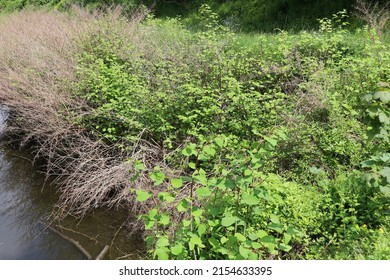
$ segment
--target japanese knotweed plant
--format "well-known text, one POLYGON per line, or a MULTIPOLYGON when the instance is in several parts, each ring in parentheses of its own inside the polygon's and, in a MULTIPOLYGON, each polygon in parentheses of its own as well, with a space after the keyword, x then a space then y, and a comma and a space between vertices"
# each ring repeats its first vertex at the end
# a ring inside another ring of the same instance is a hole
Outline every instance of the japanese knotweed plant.
MULTIPOLYGON (((260 170, 266 160, 271 157, 279 139, 284 137, 283 133, 270 137, 265 137, 264 143, 243 143, 243 146, 250 145, 241 151, 230 154, 225 151, 229 149, 229 138, 225 136, 220 136, 202 145, 189 144, 182 151, 182 155, 188 159, 188 169, 191 175, 170 179, 170 184, 166 191, 158 193, 158 201, 154 202, 154 207, 141 217, 145 223, 145 228, 149 234, 146 240, 149 251, 155 259, 258 259, 267 257, 276 258, 281 257, 292 249, 292 246, 300 241, 301 233, 282 219, 282 211, 274 205, 283 205, 283 197, 272 188, 272 177, 277 175, 265 175, 260 170), (202 163, 211 160, 216 163, 212 171, 208 174, 200 167, 202 163), (219 157, 224 154, 223 158, 219 157)), ((162 184, 166 177, 158 168, 149 175, 156 186, 162 184)), ((138 202, 147 201, 153 197, 151 192, 137 190, 137 198, 138 202)))
POLYGON ((381 83, 377 90, 371 93, 367 94, 363 97, 363 103, 366 107, 365 114, 368 130, 369 141, 374 142, 374 148, 372 152, 372 155, 369 160, 363 162, 361 167, 370 168, 370 173, 367 174, 367 180, 375 187, 380 187, 382 191, 390 198, 390 151, 389 147, 390 141, 389 135, 390 131, 390 90, 387 83, 381 83))

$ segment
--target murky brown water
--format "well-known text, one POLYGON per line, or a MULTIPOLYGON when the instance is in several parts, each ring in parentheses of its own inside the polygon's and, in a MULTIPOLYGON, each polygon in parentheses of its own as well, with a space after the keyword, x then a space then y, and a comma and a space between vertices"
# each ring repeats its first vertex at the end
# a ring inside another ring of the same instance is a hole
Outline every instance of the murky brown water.
MULTIPOLYGON (((44 176, 33 166, 30 155, 22 151, 15 151, 1 144, 0 138, 0 259, 83 259, 87 258, 72 243, 45 227, 40 221, 44 220, 51 212, 58 199, 58 195, 55 191, 55 187, 44 180, 44 176)), ((124 223, 128 214, 125 210, 119 211, 111 211, 100 209, 94 213, 79 220, 72 218, 67 218, 54 228, 59 230, 66 236, 76 241, 95 258, 107 244, 110 248, 104 259, 115 259, 123 257, 130 259, 142 258, 142 253, 144 249, 142 240, 134 236, 130 237, 124 223)), ((4 108, 0 108, 0 135, 7 113, 4 108)))

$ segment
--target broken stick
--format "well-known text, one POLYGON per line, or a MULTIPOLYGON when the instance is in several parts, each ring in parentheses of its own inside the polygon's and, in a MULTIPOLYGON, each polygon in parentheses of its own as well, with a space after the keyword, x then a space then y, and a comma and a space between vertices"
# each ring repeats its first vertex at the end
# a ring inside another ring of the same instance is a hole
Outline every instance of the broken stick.
POLYGON ((50 225, 46 225, 42 222, 38 222, 41 224, 46 228, 50 229, 52 231, 57 234, 64 239, 68 241, 74 245, 76 247, 86 256, 89 261, 90 259, 91 261, 92 257, 87 250, 86 250, 81 246, 79 242, 65 235, 57 230, 51 226, 50 225))
POLYGON ((96 258, 96 260, 100 260, 103 259, 107 252, 110 247, 109 247, 107 244, 96 258))

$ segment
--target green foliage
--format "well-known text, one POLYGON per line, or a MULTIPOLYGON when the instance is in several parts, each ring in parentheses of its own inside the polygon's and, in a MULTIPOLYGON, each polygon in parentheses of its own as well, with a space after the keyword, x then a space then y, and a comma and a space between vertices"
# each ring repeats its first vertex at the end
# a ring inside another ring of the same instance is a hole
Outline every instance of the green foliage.
POLYGON ((230 148, 230 140, 223 135, 202 145, 189 144, 182 151, 183 156, 196 163, 190 176, 172 179, 167 191, 158 195, 159 201, 144 215, 139 217, 145 221, 145 228, 148 233, 148 248, 154 259, 257 259, 270 258, 286 259, 313 258, 317 259, 330 258, 342 259, 367 258, 387 259, 390 255, 385 245, 388 241, 385 236, 389 222, 386 212, 389 208, 389 201, 378 186, 371 184, 364 173, 358 172, 340 176, 334 180, 329 180, 321 169, 311 168, 317 179, 314 186, 304 186, 291 182, 287 182, 278 175, 270 173, 266 174, 261 171, 264 164, 272 157, 279 142, 286 139, 286 135, 280 131, 277 136, 267 137, 262 144, 252 143, 242 152, 234 152, 230 148), (209 161, 214 157, 220 158, 210 174, 200 167, 203 161, 209 161), (168 221, 172 221, 173 225, 168 226, 168 221), (375 242, 376 238, 380 238, 381 242, 375 242), (208 158, 201 155, 208 154, 208 158))
MULTIPOLYGON (((197 13, 200 7, 204 4, 208 4, 216 13, 222 19, 219 21, 232 30, 259 31, 273 32, 280 29, 297 30, 308 29, 312 30, 316 28, 318 18, 328 17, 346 8, 350 13, 357 0, 340 0, 336 1, 330 0, 277 0, 273 1, 263 0, 191 0, 180 0, 176 1, 162 0, 22 0, 0 0, 0 10, 9 12, 25 8, 38 7, 45 7, 63 10, 66 10, 73 5, 77 5, 85 7, 89 9, 104 9, 113 5, 118 5, 122 6, 125 13, 130 14, 138 7, 142 5, 151 8, 153 12, 157 17, 161 18, 182 16, 186 18, 189 25, 193 28, 199 28, 199 23, 197 13)), ((369 1, 370 2, 378 2, 385 5, 387 0, 369 1)), ((358 25, 361 24, 358 20, 354 19, 358 25)))
MULTIPOLYGON (((353 32, 347 30, 348 16, 343 10, 319 21, 319 31, 292 34, 281 30, 276 34, 239 35, 234 33, 208 5, 201 5, 198 13, 186 19, 157 19, 151 15, 133 20, 119 16, 103 15, 90 22, 89 30, 77 39, 78 56, 74 58, 77 64, 75 82, 68 86, 78 99, 83 99, 82 111, 76 124, 89 134, 126 151, 138 151, 139 143, 150 142, 162 149, 155 162, 134 162, 131 181, 148 178, 150 186, 138 186, 130 192, 143 210, 147 209, 142 216, 147 236, 146 242, 152 258, 161 259, 318 259, 388 258, 390 161, 389 138, 390 113, 389 106, 390 46, 367 27, 353 32), (157 166, 161 159, 164 169, 157 166)), ((250 16, 258 8, 265 13, 270 10, 277 12, 279 7, 295 1, 225 1, 222 6, 227 12, 238 3, 248 8, 250 16)))
MULTIPOLYGON (((272 153, 279 139, 285 137, 282 132, 277 136, 267 137, 262 145, 254 142, 248 152, 236 153, 232 151, 226 152, 229 147, 229 139, 222 135, 211 141, 200 146, 191 144, 184 148, 182 152, 188 159, 198 162, 207 161, 214 157, 219 157, 220 163, 214 166, 214 172, 212 177, 201 168, 196 166, 191 176, 172 180, 168 192, 160 193, 158 197, 160 201, 143 216, 146 228, 150 234, 148 238, 148 243, 154 258, 161 259, 173 258, 178 259, 256 259, 273 256, 284 256, 290 252, 293 245, 300 241, 303 235, 300 231, 290 224, 286 216, 289 211, 283 200, 289 190, 283 187, 283 180, 276 175, 262 173, 260 169, 263 164, 272 153), (175 220, 178 216, 182 217, 180 223, 175 223, 173 237, 169 233, 167 226, 169 221, 175 220), (175 207, 168 207, 173 210, 166 211, 167 203, 175 207), (187 196, 178 195, 187 191, 187 196), (224 162, 228 159, 229 163, 224 162)), ((142 201, 142 197, 137 201, 142 201)))
MULTIPOLYGON (((179 213, 172 214, 172 220, 180 217, 173 237, 155 221, 150 235, 149 244, 154 257, 160 258, 159 252, 163 252, 163 258, 190 259, 327 258, 345 259, 366 258, 387 259, 390 253, 385 248, 388 243, 389 181, 388 132, 388 90, 382 81, 382 87, 362 98, 363 93, 380 81, 387 80, 389 53, 385 43, 371 38, 366 30, 359 31, 361 38, 345 30, 345 11, 334 15, 332 20, 322 20, 320 32, 316 34, 303 33, 293 36, 283 33, 272 36, 272 42, 268 36, 258 37, 260 48, 253 44, 247 48, 237 45, 233 46, 234 53, 241 53, 248 63, 240 76, 240 89, 263 93, 253 98, 263 99, 270 88, 279 103, 270 111, 262 111, 262 116, 273 117, 279 121, 278 114, 272 115, 273 111, 287 113, 281 121, 285 126, 284 137, 269 138, 257 132, 266 131, 270 124, 259 120, 251 128, 252 135, 232 134, 233 138, 217 137, 213 143, 201 141, 201 145, 193 143, 183 148, 182 155, 189 158, 188 168, 193 175, 180 179, 191 187, 190 196, 173 201, 179 213), (297 182, 309 183, 310 187, 288 181, 270 172, 278 172, 297 182), (272 65, 269 69, 258 72, 249 67, 253 65, 272 65), (264 139, 261 147, 246 140, 264 139), (160 247, 156 240, 163 237, 166 242, 160 247), (360 162, 371 155, 370 159, 360 166, 360 162), (245 79, 245 73, 251 73, 250 79, 245 79)), ((157 204, 153 211, 164 213, 163 207, 157 204)), ((177 198, 178 190, 171 188, 172 196, 177 198)), ((148 217, 145 222, 149 225, 153 224, 148 217)))
MULTIPOLYGON (((365 111, 366 122, 368 123, 368 140, 374 143, 374 147, 372 150, 370 158, 362 163, 362 167, 369 170, 365 177, 367 184, 376 189, 382 192, 388 205, 390 204, 390 156, 389 149, 390 115, 390 90, 387 83, 380 83, 376 91, 363 96, 363 103, 366 110, 365 111)), ((383 210, 389 214, 389 209, 383 210)))
MULTIPOLYGON (((322 170, 317 174, 318 178, 317 184, 321 194, 321 202, 318 206, 319 214, 316 222, 321 231, 310 235, 310 248, 307 253, 307 258, 324 259, 324 258, 335 259, 345 259, 370 258, 370 254, 374 252, 370 244, 376 244, 376 239, 380 233, 384 233, 383 228, 387 228, 389 224, 389 220, 387 214, 389 207, 389 199, 383 193, 379 187, 372 184, 367 178, 367 174, 359 172, 354 172, 347 175, 342 175, 332 181, 325 177, 322 170)), ((381 259, 389 257, 382 256, 381 259)))
POLYGON ((374 92, 368 94, 363 97, 363 101, 366 106, 366 110, 365 115, 367 119, 370 139, 375 141, 376 140, 382 143, 388 147, 390 140, 388 135, 390 131, 390 90, 387 83, 381 83, 382 87, 379 88, 374 92))
POLYGON ((226 1, 210 1, 218 12, 228 25, 235 24, 237 29, 252 30, 273 31, 279 29, 291 29, 293 30, 312 29, 316 27, 316 22, 318 18, 328 17, 337 12, 344 9, 352 10, 352 6, 356 2, 353 0, 342 0, 338 1, 324 0, 279 0, 275 1, 257 0, 243 1, 230 0, 226 1))
POLYGON ((164 158, 170 167, 177 169, 183 176, 173 177, 158 167, 149 171, 141 162, 134 165, 137 172, 150 178, 153 190, 134 190, 136 200, 147 205, 149 210, 142 216, 148 236, 147 243, 151 257, 158 259, 251 259, 270 258, 289 259, 312 258, 388 258, 385 244, 388 233, 389 153, 388 146, 389 118, 388 77, 390 55, 388 45, 365 28, 352 33, 345 29, 348 25, 345 11, 334 14, 331 19, 321 19, 319 32, 288 33, 253 35, 250 39, 234 34, 220 24, 219 17, 205 4, 193 19, 191 32, 179 19, 160 20, 150 16, 123 35, 123 30, 129 23, 125 18, 115 21, 103 18, 95 32, 79 42, 82 51, 78 58, 78 80, 73 93, 84 98, 91 111, 80 118, 79 124, 93 133, 126 149, 133 149, 139 138, 159 144, 169 155, 164 158))
MULTIPOLYGON (((216 15, 206 6, 202 6, 199 18, 202 25, 197 33, 190 33, 176 20, 162 21, 150 18, 140 26, 141 39, 146 43, 135 44, 122 38, 119 30, 107 23, 98 34, 94 34, 83 43, 85 50, 79 60, 79 79, 78 90, 96 110, 81 121, 84 125, 110 141, 121 142, 130 147, 138 137, 157 142, 172 150, 189 137, 200 141, 207 136, 222 133, 236 137, 238 141, 246 140, 255 141, 277 124, 286 125, 290 137, 280 146, 280 150, 265 168, 272 172, 285 172, 294 179, 307 180, 302 175, 309 165, 321 166, 335 174, 337 169, 359 165, 364 153, 364 127, 356 117, 358 98, 341 106, 341 101, 351 98, 340 91, 351 84, 338 79, 344 65, 365 55, 365 50, 356 50, 356 44, 348 40, 349 33, 340 27, 331 32, 293 35, 284 32, 274 36, 259 36, 257 46, 249 47, 240 45, 240 37, 235 36, 219 25, 216 15), (330 85, 324 83, 329 78, 336 82, 330 85)), ((345 14, 340 12, 333 20, 343 19, 345 14)))
POLYGON ((236 51, 233 38, 227 35, 225 30, 214 21, 214 16, 206 7, 201 16, 210 18, 210 22, 206 24, 207 31, 192 34, 183 28, 177 20, 163 21, 148 19, 142 27, 144 33, 148 33, 147 43, 139 45, 124 43, 118 34, 111 30, 116 27, 107 25, 101 32, 86 40, 84 50, 79 59, 79 81, 77 91, 81 93, 95 110, 93 114, 86 117, 81 121, 84 125, 111 141, 126 141, 126 145, 131 145, 133 140, 140 135, 146 139, 169 145, 173 148, 190 136, 200 139, 209 135, 223 133, 233 135, 241 139, 255 139, 258 131, 280 121, 281 113, 286 96, 274 82, 279 78, 269 70, 259 68, 264 62, 260 53, 250 59, 246 50, 236 51), (154 43, 162 43, 156 50, 149 49, 154 43), (253 85, 249 75, 256 75, 257 79, 253 85))

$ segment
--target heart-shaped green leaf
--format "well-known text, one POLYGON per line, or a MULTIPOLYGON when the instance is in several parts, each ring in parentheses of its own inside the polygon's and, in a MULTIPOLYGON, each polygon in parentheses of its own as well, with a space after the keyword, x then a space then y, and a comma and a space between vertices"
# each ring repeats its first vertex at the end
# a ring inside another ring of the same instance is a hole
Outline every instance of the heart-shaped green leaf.
POLYGON ((238 218, 233 216, 228 216, 230 217, 226 217, 222 218, 221 222, 222 226, 227 227, 231 226, 232 225, 239 220, 238 218))
POLYGON ((176 245, 171 248, 171 252, 172 254, 177 256, 181 254, 183 252, 184 248, 182 244, 178 244, 176 245))
POLYGON ((375 99, 378 99, 385 104, 389 103, 390 101, 390 92, 388 91, 379 91, 375 93, 374 96, 375 99))
POLYGON ((243 194, 242 196, 241 203, 246 205, 253 206, 251 205, 256 205, 260 203, 260 200, 253 194, 243 194))
POLYGON ((136 190, 136 200, 139 202, 143 202, 147 200, 151 197, 151 194, 149 192, 142 190, 136 190))
POLYGON ((201 187, 196 190, 196 193, 200 200, 201 198, 202 200, 202 198, 211 196, 212 193, 209 187, 201 187))
POLYGON ((175 179, 171 179, 171 185, 175 188, 181 188, 183 184, 183 183, 182 179, 178 178, 173 178, 175 179))

